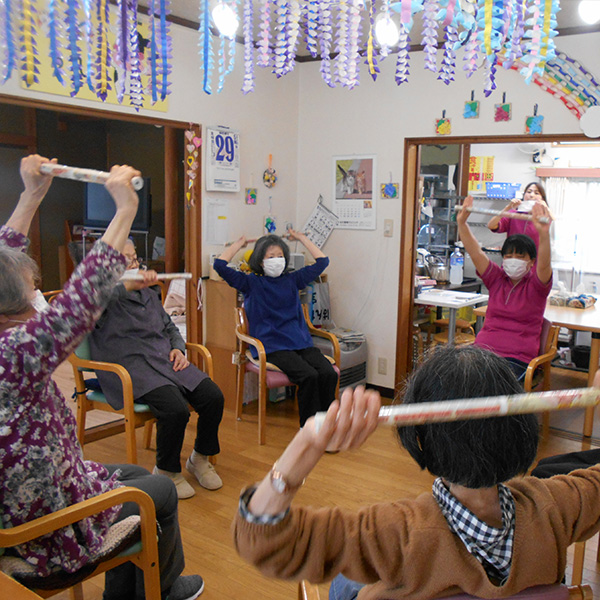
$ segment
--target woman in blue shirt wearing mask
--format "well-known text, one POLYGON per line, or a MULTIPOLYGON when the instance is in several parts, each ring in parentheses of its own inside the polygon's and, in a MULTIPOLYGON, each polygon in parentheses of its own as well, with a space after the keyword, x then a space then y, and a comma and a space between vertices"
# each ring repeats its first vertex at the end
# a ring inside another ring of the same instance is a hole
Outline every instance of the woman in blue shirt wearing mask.
POLYGON ((281 369, 298 388, 298 397, 300 425, 317 412, 326 410, 335 398, 337 375, 331 364, 313 344, 304 316, 298 292, 317 278, 329 264, 329 259, 303 234, 290 229, 288 233, 289 239, 300 241, 315 259, 315 263, 292 272, 286 272, 289 261, 289 248, 285 241, 277 235, 262 236, 257 242, 248 263, 253 273, 247 274, 230 268, 226 265, 247 242, 244 236, 227 248, 214 262, 214 269, 226 282, 244 294, 244 305, 248 319, 250 335, 261 340, 264 346, 268 361, 281 369))

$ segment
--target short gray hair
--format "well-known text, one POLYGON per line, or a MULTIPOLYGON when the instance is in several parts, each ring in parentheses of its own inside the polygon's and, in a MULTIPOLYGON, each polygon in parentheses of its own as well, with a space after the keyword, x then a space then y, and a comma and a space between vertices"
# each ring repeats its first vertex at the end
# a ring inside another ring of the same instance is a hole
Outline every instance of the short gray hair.
POLYGON ((39 279, 39 269, 37 263, 28 255, 21 251, 5 247, 0 247, 0 314, 9 315, 20 314, 31 308, 31 293, 28 287, 26 275, 30 273, 36 283, 39 279))

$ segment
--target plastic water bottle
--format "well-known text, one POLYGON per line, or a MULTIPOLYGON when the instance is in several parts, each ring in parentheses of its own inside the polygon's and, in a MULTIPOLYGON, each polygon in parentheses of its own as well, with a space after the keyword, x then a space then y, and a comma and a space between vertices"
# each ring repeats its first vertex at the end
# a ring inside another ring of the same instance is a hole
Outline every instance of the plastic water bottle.
POLYGON ((462 284, 463 280, 464 257, 457 246, 455 248, 450 257, 450 283, 454 285, 462 284))

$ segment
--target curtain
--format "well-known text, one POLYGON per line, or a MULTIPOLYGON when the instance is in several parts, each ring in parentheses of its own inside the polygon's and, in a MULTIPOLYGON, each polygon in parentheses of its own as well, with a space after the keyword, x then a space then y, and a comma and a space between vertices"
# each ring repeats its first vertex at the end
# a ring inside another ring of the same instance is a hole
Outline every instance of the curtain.
POLYGON ((600 259, 598 259, 598 243, 600 239, 600 232, 598 226, 600 222, 600 182, 581 179, 574 179, 559 177, 548 177, 545 184, 549 206, 556 220, 551 231, 553 267, 579 273, 600 273, 600 259))

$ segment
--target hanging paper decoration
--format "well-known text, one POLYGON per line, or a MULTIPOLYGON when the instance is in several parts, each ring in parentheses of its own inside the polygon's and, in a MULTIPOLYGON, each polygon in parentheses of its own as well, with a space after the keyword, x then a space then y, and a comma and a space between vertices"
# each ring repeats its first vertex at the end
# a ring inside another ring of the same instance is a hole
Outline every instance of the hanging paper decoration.
POLYGON ((120 75, 115 82, 115 86, 118 102, 122 103, 125 92, 126 79, 124 75, 126 72, 129 62, 129 16, 128 14, 129 8, 126 0, 117 0, 117 9, 116 32, 115 51, 113 55, 113 63, 119 70, 120 75))
POLYGON ((242 87, 242 92, 246 94, 254 90, 255 85, 254 68, 254 42, 252 38, 252 27, 254 15, 253 0, 244 0, 243 37, 244 35, 244 79, 242 87))
POLYGON ((377 51, 374 42, 375 12, 375 2, 371 2, 369 14, 369 29, 367 43, 367 51, 366 53, 367 57, 365 62, 368 67, 368 71, 374 81, 376 81, 377 77, 380 72, 380 70, 377 65, 377 51))
POLYGON ((141 72, 139 43, 137 27, 137 13, 138 7, 137 0, 127 0, 130 5, 130 9, 128 13, 128 36, 130 65, 129 70, 129 90, 130 103, 137 111, 142 107, 143 98, 141 72))
POLYGON ((558 0, 532 0, 531 5, 527 7, 527 17, 526 23, 528 27, 523 36, 529 40, 525 44, 522 60, 529 64, 521 72, 525 78, 526 82, 530 82, 534 73, 543 74, 544 63, 555 57, 555 49, 553 37, 557 36, 555 15, 558 9, 558 0))
POLYGON ((38 53, 36 45, 36 30, 34 18, 34 14, 35 10, 32 4, 32 0, 22 0, 22 11, 21 34, 20 39, 22 55, 22 61, 23 81, 29 86, 38 82, 39 68, 38 70, 39 61, 37 57, 38 53))
POLYGON ((271 26, 270 23, 270 0, 262 0, 262 7, 260 13, 260 31, 258 43, 258 57, 257 64, 262 67, 269 67, 269 61, 270 33, 271 26))
POLYGON ((255 205, 257 200, 257 189, 255 188, 246 188, 245 191, 245 203, 248 205, 255 205))
POLYGON ((64 61, 62 54, 62 40, 64 33, 62 26, 61 12, 56 0, 49 0, 48 6, 49 52, 53 75, 62 85, 64 85, 63 72, 62 68, 64 61))
POLYGON ((96 94, 103 102, 106 98, 108 91, 111 87, 109 83, 109 75, 108 71, 111 63, 110 56, 110 49, 108 40, 109 7, 108 0, 98 0, 97 7, 97 17, 98 21, 97 30, 97 47, 96 70, 96 94))
POLYGON ((512 103, 506 103, 506 93, 503 93, 502 98, 502 103, 494 104, 494 122, 506 122, 511 120, 512 114, 512 103))
POLYGON ((318 19, 318 0, 306 0, 305 9, 306 31, 306 46, 312 58, 316 58, 318 54, 318 41, 317 37, 318 19))
MULTIPOLYGON (((69 66, 71 81, 71 96, 75 96, 78 92, 82 85, 80 70, 80 56, 78 42, 78 4, 76 0, 67 0, 66 15, 66 26, 68 41, 69 66)), ((91 66, 93 62, 92 52, 87 57, 87 64, 91 66)), ((92 87, 92 91, 96 91, 92 87)), ((91 17, 90 22, 91 27, 91 17)))
POLYGON ((318 34, 319 48, 321 55, 321 59, 320 72, 323 79, 329 87, 335 87, 331 71, 331 65, 330 50, 333 37, 332 33, 331 14, 330 5, 328 0, 318 0, 318 19, 319 27, 318 34))
POLYGON ((188 209, 195 205, 196 200, 195 195, 196 186, 194 185, 196 177, 199 175, 199 164, 198 160, 200 147, 202 143, 202 139, 196 135, 197 132, 193 130, 190 125, 190 129, 186 130, 184 135, 186 144, 185 160, 186 166, 187 183, 186 198, 186 205, 188 209))
POLYGON ((438 44, 437 39, 437 33, 438 23, 436 19, 438 11, 438 0, 425 0, 424 4, 423 23, 422 43, 425 56, 425 69, 435 72, 437 71, 436 58, 438 44))
POLYGON ((203 89, 205 93, 210 95, 212 92, 211 81, 212 73, 214 66, 214 56, 211 41, 209 4, 208 1, 201 3, 202 10, 199 17, 199 52, 201 64, 204 73, 203 80, 203 89))
POLYGON ((171 53, 171 38, 169 34, 169 28, 167 17, 170 11, 169 0, 150 0, 148 11, 151 23, 150 58, 151 71, 150 84, 150 91, 152 104, 157 103, 159 96, 163 101, 168 93, 169 84, 168 79, 171 69, 170 63, 171 53))
POLYGON ((13 26, 13 19, 12 0, 0 0, 0 50, 2 53, 2 83, 8 80, 11 76, 16 64, 16 56, 13 26))
POLYGON ((474 91, 471 92, 471 97, 470 101, 466 101, 464 105, 463 118, 467 119, 479 118, 479 110, 480 102, 474 100, 474 91))
POLYGON ((264 171, 263 176, 263 181, 264 185, 268 188, 272 188, 276 184, 277 180, 277 175, 275 170, 272 166, 272 154, 269 154, 268 161, 268 168, 264 171))
POLYGON ((408 81, 409 71, 409 37, 403 24, 400 27, 399 48, 397 58, 395 74, 395 81, 398 86, 408 81))
POLYGON ((348 31, 349 35, 347 63, 347 87, 352 90, 359 82, 359 63, 361 58, 359 44, 362 34, 361 19, 360 10, 361 0, 351 0, 348 11, 349 23, 348 31))
POLYGON ((443 109, 441 118, 436 120, 435 124, 436 134, 439 135, 451 135, 451 122, 449 118, 446 118, 446 111, 443 109))
POLYGON ((525 128, 525 133, 533 135, 540 134, 542 133, 543 122, 544 118, 542 115, 537 114, 538 109, 538 105, 536 103, 534 107, 533 115, 526 117, 525 128))
MULTIPOLYGON (((85 64, 86 66, 86 83, 90 91, 94 93, 93 72, 94 63, 93 59, 94 49, 94 38, 92 17, 93 13, 91 4, 92 0, 82 0, 82 5, 84 13, 83 35, 86 54, 85 64)), ((78 5, 75 1, 75 7, 78 5)))

